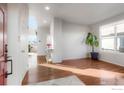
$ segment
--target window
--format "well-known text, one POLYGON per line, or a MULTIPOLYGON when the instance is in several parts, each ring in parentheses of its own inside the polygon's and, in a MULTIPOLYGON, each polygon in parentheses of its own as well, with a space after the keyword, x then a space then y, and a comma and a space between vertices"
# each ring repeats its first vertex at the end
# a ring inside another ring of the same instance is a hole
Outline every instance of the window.
POLYGON ((110 37, 106 38, 103 38, 102 41, 102 49, 105 49, 114 50, 114 38, 110 37))
POLYGON ((102 29, 101 30, 101 35, 104 36, 111 36, 115 34, 114 30, 114 26, 108 26, 110 27, 106 27, 102 29))
POLYGON ((117 51, 124 52, 124 21, 120 21, 122 22, 118 22, 110 25, 102 26, 100 27, 100 31, 101 45, 101 49, 106 50, 112 50, 117 51))
POLYGON ((117 33, 117 50, 121 51, 119 52, 124 52, 124 23, 120 24, 119 23, 116 27, 117 31, 116 29, 117 33))
POLYGON ((124 36, 122 37, 118 37, 117 40, 117 50, 121 51, 119 52, 124 52, 124 36))
POLYGON ((115 39, 114 35, 115 37, 115 28, 112 24, 112 26, 108 26, 104 27, 101 28, 101 43, 102 41, 101 45, 102 49, 110 50, 114 50, 115 46, 114 45, 115 41, 114 37, 115 39))
POLYGON ((116 26, 117 30, 117 35, 123 35, 124 37, 124 23, 122 24, 120 24, 116 26))

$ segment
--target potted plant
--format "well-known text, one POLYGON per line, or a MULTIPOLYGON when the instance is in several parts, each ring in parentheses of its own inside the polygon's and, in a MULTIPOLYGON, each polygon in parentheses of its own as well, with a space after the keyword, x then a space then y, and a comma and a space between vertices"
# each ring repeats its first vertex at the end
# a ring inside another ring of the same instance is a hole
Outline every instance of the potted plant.
POLYGON ((91 54, 91 58, 95 60, 98 60, 98 56, 99 56, 98 52, 96 52, 95 53, 94 48, 99 46, 99 42, 95 34, 94 36, 93 34, 89 32, 86 38, 86 39, 85 43, 90 46, 91 46, 92 50, 91 54))

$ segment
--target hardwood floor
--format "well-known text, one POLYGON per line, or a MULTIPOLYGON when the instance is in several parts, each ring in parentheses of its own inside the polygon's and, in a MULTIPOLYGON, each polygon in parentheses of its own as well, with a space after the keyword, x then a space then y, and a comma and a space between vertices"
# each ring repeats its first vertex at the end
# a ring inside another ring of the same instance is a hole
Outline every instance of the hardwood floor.
MULTIPOLYGON (((84 82, 86 83, 84 84, 91 85, 124 85, 124 67, 123 67, 109 63, 101 61, 96 61, 89 59, 82 59, 78 60, 73 60, 65 61, 61 64, 68 66, 79 68, 84 70, 86 69, 90 69, 92 74, 93 72, 95 76, 96 75, 97 77, 90 76, 86 75, 76 75, 84 82)), ((89 71, 88 73, 90 73, 89 71)))
MULTIPOLYGON (((49 65, 45 64, 41 65, 40 64, 33 68, 30 68, 28 72, 26 74, 22 83, 22 85, 32 84, 38 82, 45 81, 47 80, 59 78, 72 75, 76 75, 79 79, 87 85, 124 85, 124 67, 123 67, 116 65, 108 63, 101 61, 96 61, 89 59, 80 59, 78 60, 67 60, 62 62, 64 63, 58 64, 53 64, 49 65)), ((40 61, 42 60, 37 60, 40 61)), ((39 61, 38 63, 40 63, 39 61)))
POLYGON ((39 64, 46 63, 46 56, 45 55, 43 56, 37 56, 37 61, 38 59, 37 63, 39 64))

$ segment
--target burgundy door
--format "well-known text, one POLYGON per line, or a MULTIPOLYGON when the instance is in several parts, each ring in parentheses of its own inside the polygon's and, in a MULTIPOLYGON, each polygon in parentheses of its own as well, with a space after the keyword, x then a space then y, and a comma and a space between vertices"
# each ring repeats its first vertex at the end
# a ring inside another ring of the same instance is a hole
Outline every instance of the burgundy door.
POLYGON ((5 85, 6 83, 7 78, 6 80, 7 65, 7 51, 6 48, 7 50, 6 43, 7 43, 6 40, 6 20, 5 22, 6 19, 5 10, 3 6, 0 6, 0 85, 5 85))

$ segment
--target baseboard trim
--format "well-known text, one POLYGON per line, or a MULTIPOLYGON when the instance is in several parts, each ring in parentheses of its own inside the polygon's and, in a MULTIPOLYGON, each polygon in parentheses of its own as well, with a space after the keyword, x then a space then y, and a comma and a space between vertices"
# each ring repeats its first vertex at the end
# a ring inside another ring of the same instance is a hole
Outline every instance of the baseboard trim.
MULTIPOLYGON (((71 59, 67 59, 62 61, 62 62, 66 61, 66 62, 78 60, 89 59, 93 60, 91 58, 87 57, 88 58, 83 58, 71 59)), ((124 67, 123 65, 118 64, 114 63, 101 59, 98 60, 105 63, 107 63, 119 66, 120 67, 124 67)))
POLYGON ((99 61, 111 64, 116 65, 120 67, 124 67, 124 65, 119 65, 121 64, 114 63, 101 59, 99 59, 99 61))
POLYGON ((64 61, 68 61, 79 60, 86 59, 90 59, 87 57, 85 58, 81 58, 69 59, 62 60, 62 63, 64 61))

